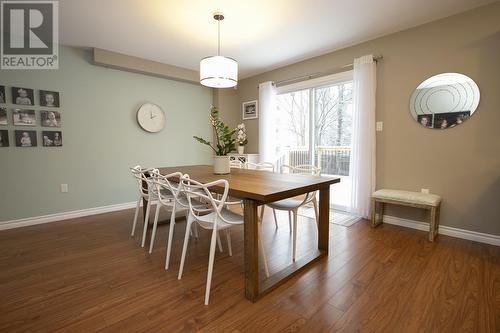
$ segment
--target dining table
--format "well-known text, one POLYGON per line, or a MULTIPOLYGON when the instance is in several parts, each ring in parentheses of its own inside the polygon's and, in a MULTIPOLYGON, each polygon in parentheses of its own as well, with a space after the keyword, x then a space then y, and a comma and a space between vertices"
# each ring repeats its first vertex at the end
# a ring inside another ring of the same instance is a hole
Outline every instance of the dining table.
MULTIPOLYGON (((297 174, 276 173, 271 171, 231 168, 230 174, 213 174, 213 165, 189 165, 185 166, 159 167, 160 173, 164 175, 179 172, 186 174, 191 178, 202 183, 208 183, 220 179, 226 179, 229 184, 229 195, 243 200, 244 256, 245 282, 245 297, 252 302, 256 302, 263 296, 284 283, 295 275, 306 270, 314 263, 328 255, 329 237, 330 185, 340 182, 340 177, 320 176, 297 174), (258 212, 258 206, 315 191, 319 191, 319 203, 317 248, 294 261, 290 257, 290 264, 279 271, 261 281, 259 277, 258 228, 259 219, 258 212)), ((223 191, 223 186, 217 186, 212 189, 215 193, 223 191)))

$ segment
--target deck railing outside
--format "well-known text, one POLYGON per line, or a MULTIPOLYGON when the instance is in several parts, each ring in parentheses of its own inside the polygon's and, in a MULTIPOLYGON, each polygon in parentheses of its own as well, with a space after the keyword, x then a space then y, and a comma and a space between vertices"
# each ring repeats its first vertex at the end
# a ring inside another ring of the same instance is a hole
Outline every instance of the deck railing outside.
MULTIPOLYGON (((322 174, 345 176, 349 176, 349 165, 351 148, 347 146, 315 146, 315 165, 320 166, 322 174)), ((278 169, 281 165, 286 164, 294 166, 304 164, 311 164, 311 153, 308 147, 287 147, 281 155, 281 157, 278 161, 278 169)))

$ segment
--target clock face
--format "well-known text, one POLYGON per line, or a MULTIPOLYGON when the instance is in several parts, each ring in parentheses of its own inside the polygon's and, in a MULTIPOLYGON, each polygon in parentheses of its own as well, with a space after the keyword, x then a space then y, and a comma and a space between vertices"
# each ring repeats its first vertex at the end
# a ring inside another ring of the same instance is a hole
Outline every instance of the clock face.
POLYGON ((147 103, 142 105, 139 109, 137 113, 137 119, 139 124, 144 130, 152 133, 161 131, 165 126, 166 118, 165 120, 165 115, 162 109, 157 105, 151 103, 147 103))

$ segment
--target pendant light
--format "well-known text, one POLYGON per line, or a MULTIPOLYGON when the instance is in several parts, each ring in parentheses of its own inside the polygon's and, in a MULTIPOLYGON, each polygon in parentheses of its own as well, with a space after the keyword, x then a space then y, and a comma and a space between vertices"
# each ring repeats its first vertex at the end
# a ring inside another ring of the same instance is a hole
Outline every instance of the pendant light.
POLYGON ((218 21, 218 49, 217 56, 211 56, 204 58, 200 61, 200 83, 205 86, 215 88, 227 88, 236 86, 238 78, 238 65, 237 61, 231 58, 222 56, 220 54, 220 22, 224 19, 224 15, 221 13, 214 13, 214 19, 218 21))

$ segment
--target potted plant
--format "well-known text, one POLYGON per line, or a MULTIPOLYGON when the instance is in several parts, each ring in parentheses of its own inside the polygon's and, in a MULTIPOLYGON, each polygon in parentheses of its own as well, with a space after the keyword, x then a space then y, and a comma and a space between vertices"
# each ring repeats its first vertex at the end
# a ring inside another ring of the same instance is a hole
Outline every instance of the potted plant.
POLYGON ((214 174, 226 174, 230 173, 230 166, 228 153, 229 153, 235 149, 235 140, 233 137, 237 129, 230 129, 223 121, 219 119, 219 112, 215 106, 211 106, 210 111, 209 120, 213 129, 214 139, 214 143, 197 136, 192 136, 200 143, 210 146, 215 153, 214 160, 214 174))
POLYGON ((238 154, 243 154, 244 152, 244 147, 248 142, 246 132, 246 128, 244 123, 242 123, 237 126, 237 134, 238 150, 238 154))

